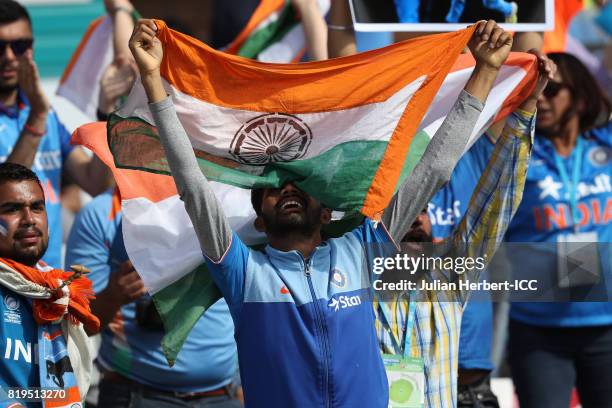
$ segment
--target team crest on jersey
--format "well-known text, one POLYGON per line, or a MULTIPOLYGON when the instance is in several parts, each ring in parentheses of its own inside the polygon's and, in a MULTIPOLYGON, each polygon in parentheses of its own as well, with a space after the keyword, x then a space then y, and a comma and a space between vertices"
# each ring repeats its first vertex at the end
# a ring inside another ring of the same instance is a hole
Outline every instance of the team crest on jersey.
POLYGON ((607 165, 612 159, 612 149, 602 146, 598 146, 591 149, 588 154, 589 161, 595 166, 599 167, 607 165))
POLYGON ((338 269, 333 269, 332 272, 331 280, 333 284, 340 288, 343 288, 347 286, 348 280, 346 273, 338 269))
POLYGON ((20 303, 18 299, 10 295, 6 295, 3 300, 5 305, 6 309, 3 314, 3 319, 6 323, 21 324, 21 314, 19 309, 20 303))

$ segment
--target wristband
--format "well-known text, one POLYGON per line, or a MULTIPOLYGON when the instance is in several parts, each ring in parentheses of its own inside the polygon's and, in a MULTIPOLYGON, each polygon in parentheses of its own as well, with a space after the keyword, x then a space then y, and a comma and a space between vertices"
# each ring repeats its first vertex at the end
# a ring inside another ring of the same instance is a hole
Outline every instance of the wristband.
POLYGON ((116 14, 119 11, 123 11, 127 13, 131 16, 133 16, 133 10, 131 10, 127 7, 123 6, 118 6, 116 7, 115 7, 111 10, 110 11, 112 15, 116 14))
POLYGON ((345 25, 340 25, 328 24, 327 26, 329 30, 346 31, 353 31, 353 26, 345 25))
POLYGON ((33 136, 37 137, 41 137, 45 135, 46 133, 46 131, 41 131, 43 132, 38 131, 31 126, 26 123, 25 125, 24 123, 24 129, 33 136))

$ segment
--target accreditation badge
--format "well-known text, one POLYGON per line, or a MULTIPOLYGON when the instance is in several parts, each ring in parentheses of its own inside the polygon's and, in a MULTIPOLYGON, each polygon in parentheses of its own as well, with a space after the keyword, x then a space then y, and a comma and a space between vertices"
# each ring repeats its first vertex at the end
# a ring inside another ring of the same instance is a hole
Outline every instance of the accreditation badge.
POLYGON ((382 357, 388 379, 389 389, 389 408, 422 408, 424 405, 424 391, 425 385, 423 360, 419 358, 404 358, 398 355, 383 354, 382 357))
POLYGON ((576 232, 578 233, 559 235, 557 242, 557 264, 558 286, 561 288, 570 288, 580 286, 592 286, 598 284, 601 278, 601 273, 600 260, 598 248, 598 236, 596 232, 576 232))

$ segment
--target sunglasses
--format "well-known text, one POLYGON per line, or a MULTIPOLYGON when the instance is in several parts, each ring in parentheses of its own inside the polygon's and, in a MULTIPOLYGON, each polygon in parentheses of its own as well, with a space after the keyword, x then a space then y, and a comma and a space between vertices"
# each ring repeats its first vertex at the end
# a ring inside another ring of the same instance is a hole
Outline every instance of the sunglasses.
POLYGON ((20 39, 9 41, 0 40, 0 50, 3 55, 7 45, 11 48, 12 52, 18 57, 24 54, 28 50, 32 48, 33 42, 33 38, 26 38, 24 39, 20 39))
POLYGON ((556 96, 562 89, 569 89, 570 87, 566 84, 560 82, 556 82, 550 81, 547 85, 543 92, 543 95, 547 98, 552 98, 556 96))

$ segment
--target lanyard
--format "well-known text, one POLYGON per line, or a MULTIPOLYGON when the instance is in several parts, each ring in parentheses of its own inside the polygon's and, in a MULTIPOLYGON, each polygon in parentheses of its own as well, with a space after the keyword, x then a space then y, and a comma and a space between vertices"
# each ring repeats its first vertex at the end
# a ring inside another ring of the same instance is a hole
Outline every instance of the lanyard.
MULTIPOLYGON (((416 313, 416 303, 414 300, 415 291, 409 292, 408 305, 408 314, 406 317, 406 323, 403 329, 403 336, 404 340, 403 344, 403 348, 401 347, 393 333, 391 322, 392 322, 391 316, 386 303, 379 300, 378 305, 384 321, 382 323, 386 326, 390 333, 390 336, 396 349, 401 353, 403 358, 407 358, 410 354, 412 331, 416 313)), ((400 295, 398 302, 402 301, 402 296, 400 295)))
POLYGON ((574 151, 570 157, 573 156, 574 158, 571 183, 564 164, 560 156, 555 151, 555 163, 566 191, 569 195, 569 201, 570 209, 574 230, 578 230, 578 222, 579 218, 578 207, 577 188, 580 177, 581 165, 583 153, 583 141, 581 136, 579 134, 574 151))

